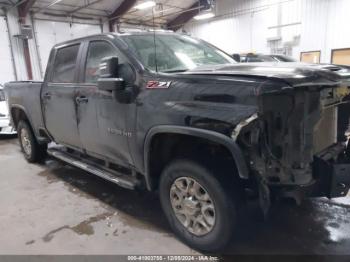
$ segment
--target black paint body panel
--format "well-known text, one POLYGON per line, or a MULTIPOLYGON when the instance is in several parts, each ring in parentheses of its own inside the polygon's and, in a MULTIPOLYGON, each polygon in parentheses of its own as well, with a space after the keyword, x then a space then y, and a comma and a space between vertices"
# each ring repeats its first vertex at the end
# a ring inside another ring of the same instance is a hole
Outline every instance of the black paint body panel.
POLYGON ((334 73, 331 65, 310 65, 298 63, 254 64, 239 64, 203 67, 183 73, 170 74, 151 72, 143 67, 119 36, 114 34, 107 34, 87 37, 67 42, 54 47, 49 62, 44 83, 20 82, 6 84, 10 107, 21 107, 29 118, 36 135, 40 138, 39 129, 44 129, 56 141, 81 150, 95 156, 129 167, 146 176, 150 176, 148 171, 149 147, 153 136, 161 132, 185 134, 204 138, 221 144, 229 149, 235 160, 241 178, 248 178, 249 169, 240 147, 230 136, 233 127, 259 111, 259 96, 271 93, 292 92, 297 89, 305 89, 315 86, 338 86, 349 78, 349 69, 341 66, 334 73), (133 81, 127 83, 127 91, 132 94, 128 103, 118 101, 115 94, 100 90, 96 86, 84 84, 81 76, 84 71, 86 48, 89 41, 104 40, 115 46, 122 55, 123 60, 130 64, 134 72, 133 81), (77 82, 69 85, 69 90, 60 92, 58 88, 49 83, 54 56, 57 48, 82 42, 79 53, 77 82), (148 81, 169 82, 169 88, 147 88, 148 81), (43 95, 52 88, 52 101, 58 97, 55 106, 49 106, 43 95), (88 103, 76 104, 76 98, 81 96, 88 98, 88 103), (55 115, 55 119, 45 119, 48 110, 53 110, 51 116, 55 115), (218 126, 225 126, 227 129, 219 129, 218 126))

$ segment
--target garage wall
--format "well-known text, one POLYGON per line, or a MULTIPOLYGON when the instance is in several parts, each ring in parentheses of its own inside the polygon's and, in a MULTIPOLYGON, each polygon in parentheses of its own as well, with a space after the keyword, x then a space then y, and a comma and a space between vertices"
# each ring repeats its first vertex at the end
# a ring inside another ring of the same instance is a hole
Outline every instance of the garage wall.
POLYGON ((7 75, 9 68, 11 67, 13 68, 11 60, 4 62, 4 66, 0 66, 0 75, 2 75, 2 80, 1 81, 5 82, 15 80, 27 80, 27 73, 23 53, 23 41, 14 36, 18 35, 20 31, 18 21, 18 17, 16 9, 12 9, 12 10, 5 14, 4 15, 7 20, 7 24, 1 24, 6 28, 1 34, 1 43, 4 43, 3 47, 5 48, 5 53, 10 56, 12 55, 11 59, 13 59, 15 66, 15 71, 12 68, 13 74, 7 75), (6 49, 6 41, 10 46, 6 49), (10 37, 7 31, 9 31, 10 37), (12 48, 12 54, 10 53, 12 48))
POLYGON ((11 48, 9 39, 8 34, 8 29, 5 16, 0 16, 0 33, 1 37, 0 46, 0 67, 1 71, 0 76, 0 84, 3 84, 9 81, 11 81, 15 80, 15 73, 12 64, 11 48))
POLYGON ((82 24, 61 22, 57 22, 38 20, 34 20, 34 26, 37 39, 37 45, 38 47, 41 66, 44 72, 47 64, 48 59, 52 46, 58 43, 77 38, 89 35, 101 33, 101 27, 98 25, 82 24))
POLYGON ((321 62, 330 62, 331 49, 350 47, 350 27, 348 27, 348 10, 350 10, 350 1, 346 0, 217 0, 215 10, 216 17, 210 20, 198 21, 193 20, 185 26, 185 30, 193 35, 204 39, 231 53, 257 52, 268 53, 284 53, 299 59, 301 51, 308 51, 321 50, 321 62))
MULTIPOLYGON (((208 41, 228 52, 232 53, 237 52, 243 52, 251 50, 259 50, 266 51, 267 48, 266 41, 260 41, 261 38, 265 37, 269 34, 267 27, 276 21, 272 8, 261 7, 254 1, 229 1, 223 0, 221 1, 216 1, 216 15, 219 16, 215 19, 205 20, 202 22, 192 22, 185 26, 186 31, 193 35, 208 41)), ((261 6, 264 6, 266 1, 261 1, 261 6)))
MULTIPOLYGON (((28 40, 30 56, 31 60, 33 77, 34 80, 42 80, 45 72, 49 53, 53 45, 68 40, 102 32, 100 24, 85 23, 79 20, 73 22, 59 21, 55 22, 51 21, 47 21, 44 17, 35 18, 28 16, 26 20, 26 24, 32 25, 35 34, 33 39, 28 40)), ((23 40, 15 36, 20 34, 20 26, 18 20, 18 15, 15 7, 5 14, 0 9, 0 35, 1 39, 0 44, 0 83, 2 84, 9 81, 18 80, 27 80, 28 78, 27 70, 25 64, 23 48, 23 40), (12 64, 12 60, 13 58, 16 70, 13 69, 12 64), (10 38, 8 34, 8 29, 10 33, 10 38), (7 19, 8 25, 7 24, 5 19, 7 19)))

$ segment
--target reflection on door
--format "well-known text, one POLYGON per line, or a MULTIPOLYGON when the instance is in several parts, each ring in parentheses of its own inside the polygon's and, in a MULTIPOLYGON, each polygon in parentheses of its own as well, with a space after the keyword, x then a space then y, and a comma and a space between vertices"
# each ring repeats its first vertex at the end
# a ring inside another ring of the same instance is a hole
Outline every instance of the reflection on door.
POLYGON ((350 48, 345 48, 347 49, 336 49, 332 50, 332 54, 331 61, 332 64, 342 65, 346 65, 350 66, 350 48))
POLYGON ((300 59, 301 62, 312 63, 320 63, 320 58, 321 52, 319 51, 311 51, 309 52, 301 52, 300 59))

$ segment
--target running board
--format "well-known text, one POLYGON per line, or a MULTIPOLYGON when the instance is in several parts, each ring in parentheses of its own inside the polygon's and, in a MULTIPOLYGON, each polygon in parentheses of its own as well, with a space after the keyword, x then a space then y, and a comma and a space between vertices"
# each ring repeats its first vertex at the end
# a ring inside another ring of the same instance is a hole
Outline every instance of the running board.
POLYGON ((62 161, 88 172, 100 177, 106 180, 128 189, 135 189, 139 185, 139 181, 135 178, 121 173, 114 172, 110 172, 100 167, 84 162, 76 156, 65 151, 64 147, 52 147, 47 150, 49 155, 62 161))

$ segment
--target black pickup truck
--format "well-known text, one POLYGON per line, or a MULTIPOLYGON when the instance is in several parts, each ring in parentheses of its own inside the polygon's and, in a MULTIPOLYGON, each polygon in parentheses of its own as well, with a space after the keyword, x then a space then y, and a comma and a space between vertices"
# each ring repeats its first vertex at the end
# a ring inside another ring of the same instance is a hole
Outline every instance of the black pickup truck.
POLYGON ((262 211, 266 214, 273 200, 283 197, 291 197, 297 200, 311 196, 337 197, 346 195, 350 185, 349 138, 349 102, 350 72, 348 68, 334 65, 312 65, 293 63, 264 63, 238 64, 228 55, 206 42, 183 35, 167 32, 137 32, 129 33, 95 35, 63 43, 52 47, 44 82, 13 82, 6 84, 9 109, 25 158, 30 162, 38 161, 47 154, 126 188, 158 190, 165 215, 177 236, 192 247, 205 251, 217 251, 223 248, 234 234, 240 208, 247 197, 259 199, 262 211))

